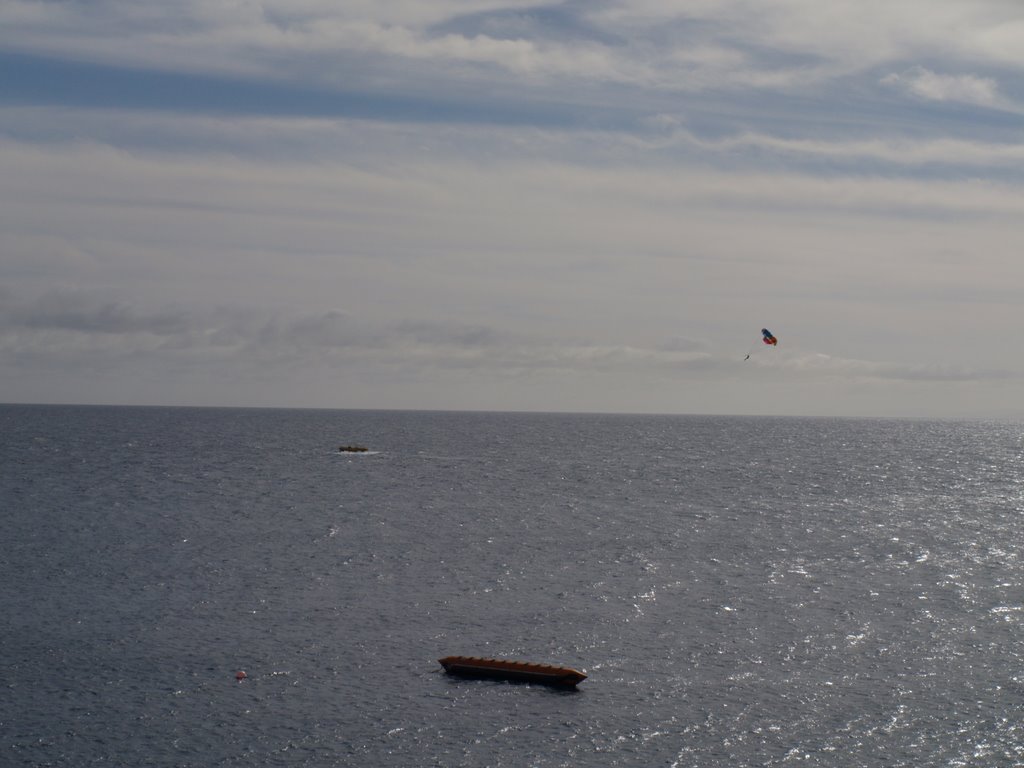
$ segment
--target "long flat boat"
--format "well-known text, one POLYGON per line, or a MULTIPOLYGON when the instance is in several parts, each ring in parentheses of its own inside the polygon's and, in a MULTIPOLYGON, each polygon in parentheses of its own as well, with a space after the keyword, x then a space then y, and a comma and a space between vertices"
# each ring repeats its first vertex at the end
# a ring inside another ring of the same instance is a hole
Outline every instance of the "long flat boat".
POLYGON ((448 656, 438 660, 448 674, 466 677, 528 682, 561 687, 574 687, 588 676, 581 671, 568 667, 511 660, 463 656, 448 656))

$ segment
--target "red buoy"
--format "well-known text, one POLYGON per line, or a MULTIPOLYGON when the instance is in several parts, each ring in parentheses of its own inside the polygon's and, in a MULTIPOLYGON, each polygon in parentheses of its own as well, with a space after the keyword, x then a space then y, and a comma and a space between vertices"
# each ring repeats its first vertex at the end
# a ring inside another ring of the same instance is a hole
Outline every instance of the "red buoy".
POLYGON ((241 682, 247 678, 247 675, 245 671, 240 670, 236 673, 235 677, 238 682, 241 682))

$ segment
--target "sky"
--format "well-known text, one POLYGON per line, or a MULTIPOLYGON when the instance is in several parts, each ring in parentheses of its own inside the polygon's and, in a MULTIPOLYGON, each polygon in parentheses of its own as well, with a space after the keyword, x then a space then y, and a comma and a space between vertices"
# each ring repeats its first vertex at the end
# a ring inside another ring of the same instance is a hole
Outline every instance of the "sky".
POLYGON ((1024 354, 1024 8, 1015 0, 623 0, 262 0, 8 0, 0 5, 0 402, 890 417, 1017 418, 1024 416, 1024 354), (764 326, 780 340, 776 348, 759 343, 764 326))

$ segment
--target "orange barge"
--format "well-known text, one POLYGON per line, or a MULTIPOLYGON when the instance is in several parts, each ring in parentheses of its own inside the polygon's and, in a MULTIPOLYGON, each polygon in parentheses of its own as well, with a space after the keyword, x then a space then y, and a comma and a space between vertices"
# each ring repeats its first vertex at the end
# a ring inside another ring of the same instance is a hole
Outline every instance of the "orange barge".
POLYGON ((588 677, 585 673, 569 667, 558 666, 502 659, 461 656, 449 656, 438 660, 448 674, 466 677, 528 682, 561 687, 574 687, 588 677))

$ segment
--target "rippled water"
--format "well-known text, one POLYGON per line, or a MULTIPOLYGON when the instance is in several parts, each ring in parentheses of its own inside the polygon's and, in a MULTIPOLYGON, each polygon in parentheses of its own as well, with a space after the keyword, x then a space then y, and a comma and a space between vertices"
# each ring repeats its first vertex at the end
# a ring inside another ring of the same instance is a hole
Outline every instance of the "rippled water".
POLYGON ((0 556, 0 764, 32 766, 147 765, 176 766, 935 766, 1024 765, 1022 698, 1024 427, 1014 424, 909 421, 0 406, 0 496, 4 533, 0 556), (589 673, 577 692, 447 677, 436 660, 448 654, 492 655, 566 664, 589 673), (341 454, 336 447, 354 442, 369 446, 367 454, 341 454))

